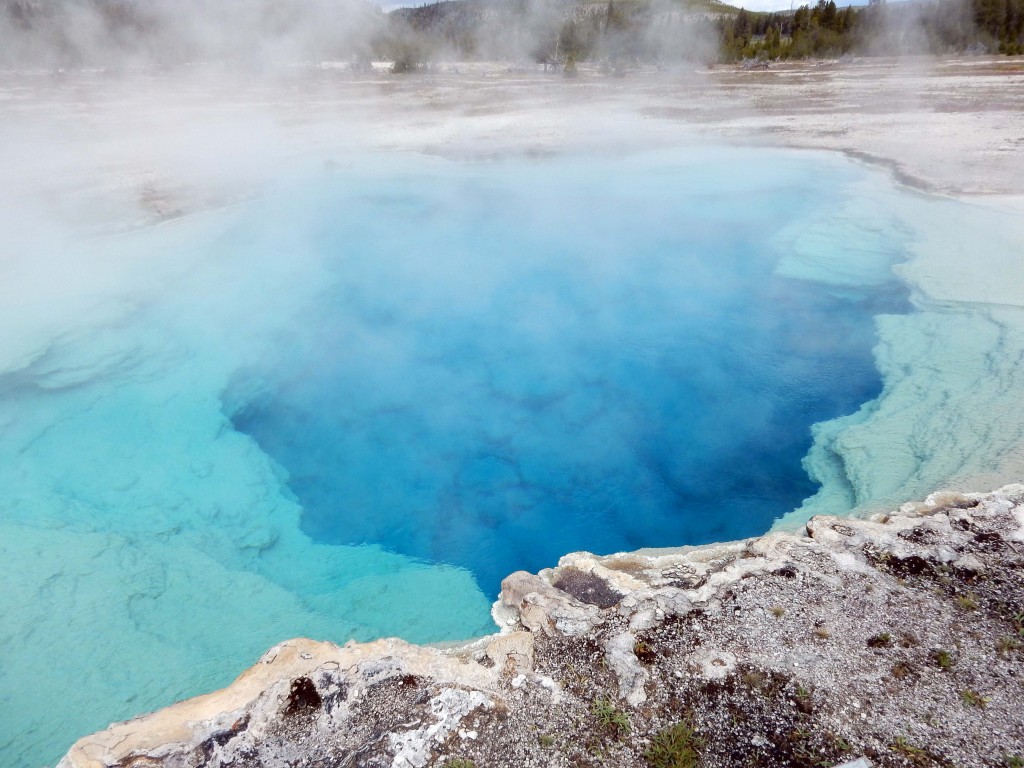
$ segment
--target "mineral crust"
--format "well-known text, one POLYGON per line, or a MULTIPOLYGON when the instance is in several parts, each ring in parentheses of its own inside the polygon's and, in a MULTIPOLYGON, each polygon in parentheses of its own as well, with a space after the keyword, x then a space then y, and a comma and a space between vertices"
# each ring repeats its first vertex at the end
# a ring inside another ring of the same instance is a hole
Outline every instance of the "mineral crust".
POLYGON ((501 632, 455 648, 417 647, 396 639, 341 646, 299 638, 276 645, 228 688, 122 723, 78 741, 58 768, 275 768, 287 766, 384 768, 544 766, 761 766, 1012 766, 1024 764, 1024 488, 1013 485, 989 494, 940 494, 868 520, 813 517, 802 536, 779 532, 741 542, 673 550, 648 550, 602 557, 576 552, 538 575, 520 572, 507 577, 493 611, 501 632))

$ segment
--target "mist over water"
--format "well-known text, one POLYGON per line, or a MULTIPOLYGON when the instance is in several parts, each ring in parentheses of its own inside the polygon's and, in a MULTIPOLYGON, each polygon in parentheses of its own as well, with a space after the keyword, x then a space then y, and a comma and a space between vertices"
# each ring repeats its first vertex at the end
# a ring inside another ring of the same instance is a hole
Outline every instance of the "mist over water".
MULTIPOLYGON (((865 290, 835 291, 775 274, 780 255, 765 239, 782 217, 802 217, 836 197, 801 161, 781 173, 746 153, 709 153, 626 161, 586 158, 415 170, 400 180, 341 177, 300 193, 312 219, 312 247, 326 255, 327 276, 293 333, 258 374, 259 395, 234 413, 232 422, 280 464, 303 510, 302 528, 316 540, 338 544, 374 542, 405 555, 469 568, 486 594, 496 596, 501 578, 514 570, 547 568, 569 550, 608 552, 756 536, 816 490, 800 464, 811 445, 811 424, 854 411, 881 389, 872 358, 875 314, 903 310, 905 299, 891 272, 865 290), (779 178, 770 191, 748 180, 763 174, 779 178)), ((240 374, 240 390, 252 387, 253 371, 240 374)))
POLYGON ((14 332, 0 344, 0 558, 5 587, 0 605, 0 763, 20 767, 55 761, 74 739, 119 719, 224 685, 274 643, 297 635, 343 642, 395 635, 418 642, 464 639, 494 630, 488 606, 509 571, 550 566, 565 552, 692 544, 758 534, 816 490, 800 463, 811 446, 811 424, 854 412, 882 386, 872 358, 877 315, 905 310, 904 290, 892 277, 892 264, 905 258, 905 233, 867 204, 887 181, 842 160, 815 154, 695 146, 671 151, 454 162, 400 153, 343 157, 331 168, 294 169, 256 201, 122 235, 49 241, 8 275, 26 289, 9 296, 14 332), (849 257, 850 243, 870 245, 870 259, 849 257))

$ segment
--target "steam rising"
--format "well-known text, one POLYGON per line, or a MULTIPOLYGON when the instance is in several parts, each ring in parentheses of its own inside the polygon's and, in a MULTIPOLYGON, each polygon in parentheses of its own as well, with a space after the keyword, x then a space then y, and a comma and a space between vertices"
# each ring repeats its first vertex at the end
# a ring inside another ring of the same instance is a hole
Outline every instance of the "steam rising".
MULTIPOLYGON (((689 276, 718 277, 713 293, 720 301, 730 296, 730 271, 716 273, 696 252, 659 251, 658 225, 681 200, 698 226, 681 228, 696 238, 714 221, 734 222, 731 202, 738 184, 751 202, 749 231, 756 242, 783 212, 794 210, 770 190, 797 186, 819 167, 818 160, 767 167, 748 177, 758 153, 727 163, 731 153, 695 148, 690 155, 694 183, 683 186, 659 159, 603 161, 639 171, 633 185, 616 184, 616 194, 601 194, 617 175, 582 160, 504 166, 496 180, 472 182, 472 164, 366 153, 373 141, 400 140, 408 128, 357 84, 347 110, 297 121, 290 108, 289 86, 247 85, 228 100, 202 78, 69 80, 36 91, 10 88, 3 128, 3 309, 6 336, 0 345, 0 526, 4 583, 18 586, 2 593, 4 765, 33 766, 41 754, 52 761, 73 739, 110 721, 221 685, 280 638, 300 634, 343 641, 395 634, 426 641, 477 635, 491 628, 487 605, 508 555, 495 552, 489 572, 423 559, 455 553, 378 544, 318 543, 303 530, 305 512, 290 489, 300 473, 275 459, 230 420, 279 394, 280 359, 289 381, 300 387, 315 379, 292 354, 308 342, 314 353, 302 363, 319 367, 403 374, 399 383, 412 392, 425 379, 409 364, 431 350, 402 333, 423 333, 450 356, 459 353, 458 334, 434 333, 426 322, 436 312, 483 302, 485 286, 507 285, 512 274, 514 291, 490 290, 504 313, 481 325, 508 344, 531 340, 554 354, 501 351, 491 358, 492 387, 472 387, 471 418, 442 420, 436 434, 458 434, 445 425, 484 426, 483 416, 528 415, 534 402, 573 387, 588 359, 572 360, 564 377, 521 377, 518 363, 567 360, 557 345, 573 340, 603 361, 600 328, 613 347, 656 364, 660 357, 626 344, 642 319, 656 329, 700 302, 678 303, 689 276), (360 275, 337 316, 341 318, 337 337, 319 320, 326 292, 360 275), (458 246, 447 232, 485 232, 474 224, 504 209, 487 241, 458 246), (553 261, 540 247, 577 233, 581 250, 572 259, 553 261), (388 315, 416 317, 415 331, 388 333, 388 315), (645 254, 629 254, 629 232, 647 232, 645 254), (402 247, 376 257, 369 245, 396 238, 402 247), (567 303, 559 286, 579 285, 581 299, 567 303), (347 221, 343 237, 324 249, 323 238, 347 221), (634 323, 615 318, 618 305, 634 307, 634 323), (616 212, 627 212, 633 228, 615 229, 616 212), (503 408, 489 407, 480 393, 494 392, 503 408)), ((522 131, 565 132, 568 118, 586 121, 587 139, 617 148, 640 127, 602 103, 570 114, 532 109, 522 131)), ((623 397, 566 392, 567 413, 609 435, 639 418, 615 416, 623 397)), ((508 463, 472 462, 459 476, 463 486, 506 485, 508 463)), ((538 533, 519 519, 497 530, 484 543, 504 546, 501 530, 524 552, 538 533)), ((617 382, 644 408, 629 358, 603 375, 606 388, 617 382)), ((686 475, 669 456, 675 443, 669 434, 649 466, 666 477, 686 475)), ((526 492, 564 483, 555 464, 532 458, 535 472, 548 472, 526 492)), ((502 132, 508 116, 465 118, 480 133, 502 132)), ((633 452, 621 446, 606 453, 609 473, 618 458, 638 468, 633 452)), ((565 432, 557 421, 535 427, 538 444, 565 432)), ((717 432, 708 431, 707 451, 729 463, 717 432)), ((329 85, 310 86, 298 94, 309 109, 329 85)), ((444 123, 421 119, 416 129, 443 138, 444 123)), ((672 403, 670 378, 652 376, 661 399, 672 403)), ((390 475, 382 463, 366 485, 376 493, 390 475)), ((624 543, 645 541, 634 526, 616 532, 624 543)), ((661 531, 680 530, 671 516, 659 513, 661 531)), ((467 517, 486 523, 475 503, 466 506, 467 517)), ((605 443, 591 431, 577 447, 605 443)), ((789 472, 801 474, 794 450, 789 472)), ((615 512, 629 523, 629 505, 615 512)))
POLYGON ((0 62, 10 66, 164 66, 206 61, 227 61, 242 65, 343 60, 366 55, 384 23, 382 11, 360 0, 145 0, 67 0, 59 3, 42 0, 1 0, 0 11, 0 62))
POLYGON ((610 60, 711 61, 718 46, 711 13, 664 0, 649 3, 567 4, 561 0, 520 0, 510 3, 448 3, 396 11, 389 16, 366 0, 181 0, 70 0, 55 4, 40 0, 0 0, 0 66, 62 68, 80 67, 157 68, 205 62, 226 62, 235 67, 261 68, 271 65, 341 61, 364 67, 373 58, 419 63, 434 60, 486 59, 512 62, 573 59, 585 45, 588 56, 610 60))
MULTIPOLYGON (((790 474, 765 473, 756 488, 824 486, 795 517, 900 501, 944 483, 1019 477, 1024 430, 1021 300, 1014 282, 1024 217, 905 197, 881 177, 823 157, 723 151, 696 141, 679 123, 652 118, 688 106, 663 97, 684 78, 731 115, 745 115, 746 104, 708 93, 702 73, 667 71, 648 80, 601 80, 600 88, 508 70, 535 59, 566 58, 567 44, 589 39, 610 73, 642 49, 657 63, 715 58, 714 15, 664 3, 626 8, 603 1, 577 10, 546 0, 475 7, 464 26, 421 9, 390 16, 357 0, 65 0, 0 0, 0 68, 106 68, 62 75, 0 73, 0 591, 0 764, 28 768, 56 759, 72 740, 110 721, 224 684, 274 642, 298 634, 339 641, 396 633, 422 642, 486 633, 496 578, 522 560, 484 550, 490 570, 473 561, 475 533, 490 547, 514 536, 516 558, 543 536, 517 520, 496 529, 472 503, 463 512, 478 527, 431 536, 394 508, 385 525, 369 506, 354 510, 363 537, 314 526, 297 495, 304 478, 255 421, 283 404, 316 418, 302 397, 322 372, 370 371, 363 384, 378 400, 337 404, 330 428, 349 410, 390 413, 398 426, 325 438, 329 450, 401 436, 415 449, 401 466, 369 465, 361 490, 377 501, 389 476, 423 477, 426 462, 444 463, 413 429, 424 356, 438 391, 459 394, 451 368, 475 371, 488 386, 471 388, 469 415, 431 425, 452 441, 543 406, 558 418, 501 438, 579 448, 636 423, 662 440, 656 456, 608 447, 607 462, 586 481, 627 464, 637 472, 632 494, 653 474, 678 499, 697 492, 684 458, 706 457, 703 512, 717 507, 718 477, 738 460, 726 438, 749 423, 791 422, 768 409, 684 441, 672 429, 676 391, 698 379, 718 393, 734 384, 741 365, 687 369, 680 385, 667 352, 634 335, 638 328, 695 327, 710 303, 729 304, 735 273, 716 274, 723 234, 698 253, 657 253, 658 227, 687 213, 689 243, 722 222, 729 236, 748 235, 761 266, 788 255, 757 287, 789 280, 800 287, 770 297, 782 307, 812 295, 833 307, 892 286, 891 265, 912 250, 919 260, 903 268, 919 311, 878 320, 883 393, 874 401, 878 380, 867 353, 876 326, 859 324, 857 367, 868 382, 818 418, 848 414, 815 427, 804 473, 797 464, 812 435, 790 438, 790 474), (370 57, 411 60, 501 58, 460 90, 457 74, 420 81, 366 70, 370 57), (395 321, 458 309, 504 344, 490 347, 464 335, 467 325, 399 327, 395 321), (692 183, 681 186, 657 154, 645 167, 636 149, 668 145, 691 159, 692 183), (627 362, 596 377, 594 361, 616 360, 593 334, 611 329, 603 342, 634 354, 656 374, 641 380, 627 362), (461 165, 495 154, 509 156, 509 182, 484 182, 461 165), (464 230, 490 233, 488 241, 452 251, 441 215, 454 209, 464 230), (613 408, 653 391, 664 410, 647 421, 616 416, 613 408), (571 222, 581 244, 578 256, 545 263, 544 248, 564 237, 571 222), (603 156, 603 175, 587 157, 545 166, 537 157, 567 150, 603 156), (359 251, 338 266, 320 248, 342 220, 348 229, 331 252, 359 251), (369 230, 402 246, 386 253, 351 246, 369 230), (522 376, 522 366, 539 355, 557 361, 549 378, 522 376), (340 293, 347 300, 330 335, 323 314, 340 293), (398 370, 398 410, 377 382, 398 370), (457 163, 384 151, 396 147, 446 154, 457 163), (292 66, 330 61, 355 64, 344 72, 292 66), (571 357, 558 345, 568 337, 594 356, 571 357), (497 318, 483 313, 485 295, 507 311, 497 318), (513 344, 529 338, 546 354, 531 356, 513 344), (625 219, 641 234, 615 234, 612 225, 625 219), (360 275, 367 280, 346 294, 337 287, 360 275), (494 188, 520 191, 514 208, 494 188), (501 409, 480 398, 480 391, 501 395, 501 409)), ((561 466, 532 458, 542 481, 524 487, 504 457, 485 456, 460 468, 458 491, 494 482, 517 493, 566 488, 561 466)), ((627 503, 601 519, 622 527, 589 547, 682 543, 693 531, 660 510, 658 541, 643 538, 627 503)), ((742 364, 758 357, 757 339, 786 328, 774 310, 720 338, 742 364)), ((790 328, 794 359, 776 362, 790 380, 810 380, 808 361, 831 343, 790 328)), ((921 42, 912 16, 883 16, 880 51, 921 42)), ((551 536, 541 566, 575 544, 551 536)), ((747 484, 729 489, 745 509, 758 503, 747 484)), ((749 534, 722 522, 722 536, 749 534)))

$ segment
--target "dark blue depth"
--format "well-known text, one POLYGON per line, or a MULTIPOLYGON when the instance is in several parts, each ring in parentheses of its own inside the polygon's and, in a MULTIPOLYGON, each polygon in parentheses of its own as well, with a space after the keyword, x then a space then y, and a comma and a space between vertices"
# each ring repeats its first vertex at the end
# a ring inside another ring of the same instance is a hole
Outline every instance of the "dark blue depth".
POLYGON ((575 549, 606 553, 643 547, 694 544, 757 535, 816 490, 801 468, 813 423, 853 411, 880 391, 872 356, 875 313, 903 311, 906 299, 895 281, 882 291, 833 293, 820 284, 776 277, 769 241, 780 225, 836 204, 843 179, 834 167, 824 173, 807 160, 792 161, 777 185, 746 183, 777 170, 777 155, 759 162, 747 155, 713 174, 703 164, 631 167, 629 160, 552 160, 529 165, 429 169, 404 176, 339 178, 310 191, 311 249, 324 259, 325 277, 318 300, 263 368, 240 375, 239 390, 260 381, 262 394, 233 416, 234 423, 288 471, 290 488, 304 508, 303 527, 314 539, 336 543, 375 543, 412 557, 460 565, 475 573, 484 592, 496 594, 501 578, 517 569, 536 571, 575 549))

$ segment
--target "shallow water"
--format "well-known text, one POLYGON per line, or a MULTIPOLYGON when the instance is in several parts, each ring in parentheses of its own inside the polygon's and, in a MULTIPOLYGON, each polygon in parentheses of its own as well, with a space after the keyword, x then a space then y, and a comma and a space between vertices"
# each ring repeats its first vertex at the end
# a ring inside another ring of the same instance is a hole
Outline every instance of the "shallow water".
POLYGON ((0 361, 0 551, 6 589, 0 599, 0 709, 0 763, 20 767, 53 760, 78 736, 119 718, 224 684, 274 642, 299 634, 338 641, 396 634, 418 642, 462 639, 489 631, 488 606, 505 574, 553 565, 564 552, 691 544, 758 534, 816 490, 800 463, 811 447, 811 424, 853 412, 882 388, 872 357, 877 316, 907 311, 906 295, 891 266, 906 257, 906 231, 868 204, 885 178, 824 155, 702 147, 658 154, 461 163, 409 156, 368 158, 291 177, 253 204, 125 236, 74 244, 74 262, 91 268, 0 361), (850 243, 869 243, 871 258, 858 258, 850 243))

